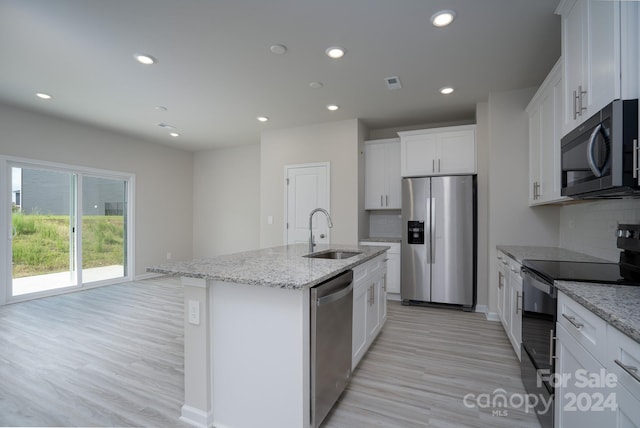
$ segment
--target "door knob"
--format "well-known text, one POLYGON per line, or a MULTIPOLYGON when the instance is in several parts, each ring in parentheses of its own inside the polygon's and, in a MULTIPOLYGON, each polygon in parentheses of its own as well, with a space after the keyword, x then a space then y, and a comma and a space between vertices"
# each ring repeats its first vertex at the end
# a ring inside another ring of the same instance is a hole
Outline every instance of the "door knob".
POLYGON ((323 234, 320 234, 320 238, 322 239, 325 238, 325 234, 321 233, 323 234))

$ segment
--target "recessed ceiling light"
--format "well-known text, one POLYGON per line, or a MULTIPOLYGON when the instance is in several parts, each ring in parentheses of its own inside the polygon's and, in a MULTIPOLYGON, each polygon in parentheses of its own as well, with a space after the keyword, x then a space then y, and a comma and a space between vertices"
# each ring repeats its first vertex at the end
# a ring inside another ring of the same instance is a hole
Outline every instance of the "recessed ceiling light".
POLYGON ((444 27, 452 23, 455 18, 456 14, 453 10, 444 10, 436 13, 431 17, 431 21, 434 26, 439 27, 444 27))
POLYGON ((268 117, 264 116, 257 116, 257 120, 261 122, 266 122, 270 119, 268 117))
POLYGON ((136 53, 135 55, 134 53, 134 59, 135 59, 140 63, 146 65, 151 65, 156 63, 157 61, 155 58, 149 55, 145 54, 136 53))
POLYGON ((175 132, 171 132, 169 135, 172 137, 179 137, 180 135, 180 134, 175 132))
POLYGON ((331 47, 326 49, 326 55, 333 59, 337 59, 342 58, 345 54, 346 50, 340 47, 331 47))
POLYGON ((160 111, 167 111, 168 109, 167 107, 163 106, 157 106, 156 105, 155 110, 160 111))
POLYGON ((331 111, 335 111, 339 109, 339 106, 337 105, 329 104, 331 105, 327 105, 326 108, 331 111))
POLYGON ((284 45, 280 44, 276 44, 271 46, 270 47, 270 51, 275 54, 280 55, 282 55, 286 53, 287 51, 287 47, 284 45))
POLYGON ((48 94, 44 93, 36 93, 36 96, 41 99, 46 100, 48 100, 52 98, 52 96, 48 94))
POLYGON ((444 87, 440 89, 440 93, 445 95, 452 94, 450 93, 454 92, 454 88, 450 87, 444 87))
POLYGON ((319 89, 323 87, 323 83, 322 82, 314 81, 309 83, 309 86, 314 89, 319 89))

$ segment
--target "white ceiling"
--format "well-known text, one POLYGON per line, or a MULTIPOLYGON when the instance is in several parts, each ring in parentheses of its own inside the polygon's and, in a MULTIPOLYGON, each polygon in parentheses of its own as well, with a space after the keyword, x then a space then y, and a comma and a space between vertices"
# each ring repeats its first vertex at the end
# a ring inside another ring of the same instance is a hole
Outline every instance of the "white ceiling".
POLYGON ((539 85, 560 54, 560 18, 553 13, 559 0, 0 0, 0 101, 120 131, 163 144, 193 150, 259 142, 261 130, 293 127, 360 117, 370 129, 473 119, 476 102, 487 100, 488 93, 539 85), (456 10, 457 18, 448 28, 434 28, 428 19, 440 9, 456 10), (159 60, 155 66, 143 66, 132 59, 135 52, 149 53, 159 60), (324 55, 325 48, 336 45, 346 48, 346 57, 333 61, 324 55), (390 92, 383 78, 398 75, 403 88, 390 92), (161 121, 176 126, 181 137, 168 137, 168 131, 157 126, 161 121), (285 55, 271 54, 269 46, 282 43, 289 48, 285 55), (447 84, 457 88, 452 95, 442 96, 437 90, 447 84), (46 102, 35 97, 36 92, 47 92, 55 98, 46 102), (330 113, 324 106, 335 102, 341 109, 330 113), (311 80, 325 84, 320 90, 308 87, 311 80), (271 120, 264 124, 255 120, 258 115, 267 115, 271 120), (168 111, 155 111, 157 105, 167 106, 168 111))

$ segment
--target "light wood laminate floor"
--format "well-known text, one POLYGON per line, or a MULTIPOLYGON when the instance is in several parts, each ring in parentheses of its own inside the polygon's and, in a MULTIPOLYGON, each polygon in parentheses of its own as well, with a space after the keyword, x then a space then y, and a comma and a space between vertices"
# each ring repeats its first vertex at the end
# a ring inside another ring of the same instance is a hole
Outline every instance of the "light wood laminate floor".
MULTIPOLYGON (((0 307, 0 426, 105 426, 188 427, 178 420, 183 398, 183 296, 179 278, 161 278, 114 285, 0 307)), ((395 427, 539 427, 534 414, 507 408, 507 416, 494 416, 491 409, 467 408, 462 401, 466 394, 491 394, 500 387, 508 394, 524 394, 517 360, 499 323, 486 321, 483 315, 442 309, 406 307, 390 302, 388 320, 382 332, 361 363, 346 391, 323 425, 328 428, 395 427)))

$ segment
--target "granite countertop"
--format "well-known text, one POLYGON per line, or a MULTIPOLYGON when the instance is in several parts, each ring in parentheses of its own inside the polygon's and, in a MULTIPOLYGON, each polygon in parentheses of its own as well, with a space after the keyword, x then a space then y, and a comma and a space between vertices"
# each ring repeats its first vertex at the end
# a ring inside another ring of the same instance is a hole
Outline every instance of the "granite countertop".
POLYGON ((399 237, 394 238, 390 237, 370 237, 368 238, 363 238, 359 240, 362 242, 374 242, 393 243, 401 243, 402 239, 399 237))
POLYGON ((358 251, 362 253, 344 260, 317 259, 302 257, 308 253, 308 244, 296 244, 263 249, 189 261, 168 263, 146 268, 148 272, 213 280, 279 288, 294 289, 302 289, 309 288, 352 268, 377 256, 384 253, 390 247, 380 246, 369 246, 317 245, 315 253, 330 249, 349 251, 358 251))
POLYGON ((588 262, 612 262, 610 261, 580 253, 574 251, 556 247, 522 246, 516 246, 498 245, 496 248, 522 264, 524 259, 531 260, 558 260, 565 261, 588 262))
POLYGON ((638 309, 640 305, 640 287, 610 284, 600 284, 563 281, 555 281, 554 285, 561 291, 579 303, 631 338, 640 343, 640 313, 638 309))

